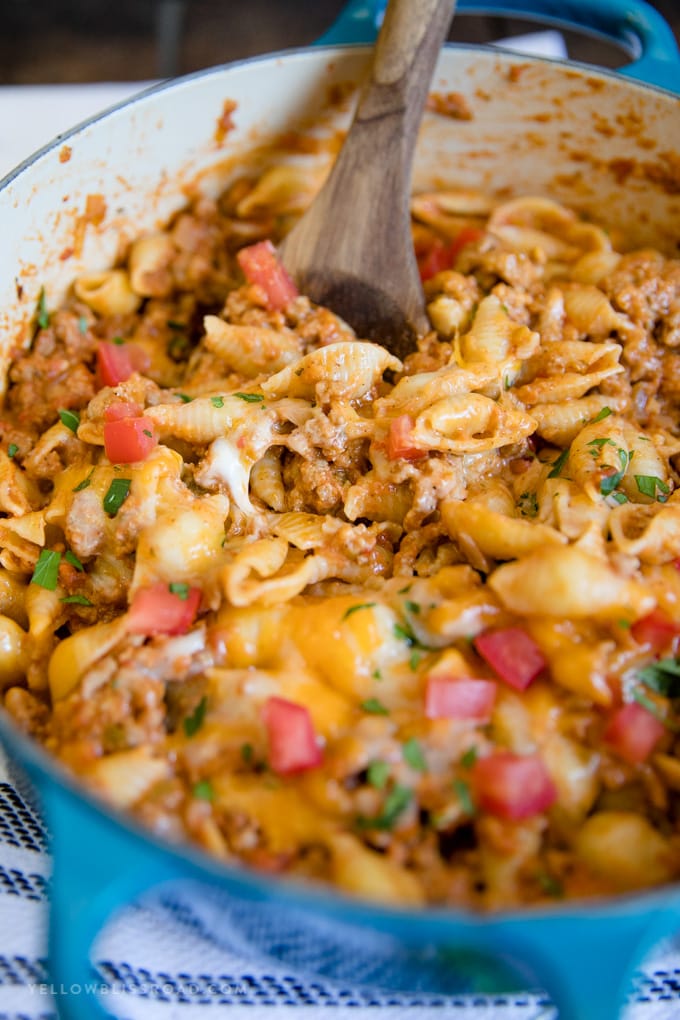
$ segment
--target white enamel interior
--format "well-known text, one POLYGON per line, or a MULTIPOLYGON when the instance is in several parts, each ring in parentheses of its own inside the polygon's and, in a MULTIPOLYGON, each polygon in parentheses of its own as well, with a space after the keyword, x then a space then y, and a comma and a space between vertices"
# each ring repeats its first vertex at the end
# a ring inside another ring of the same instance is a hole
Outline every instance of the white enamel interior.
MULTIPOLYGON (((360 79, 369 51, 364 48, 310 49, 258 59, 211 70, 156 89, 61 138, 8 178, 0 190, 0 379, 11 346, 28 338, 40 288, 45 287, 48 307, 54 307, 71 281, 84 270, 106 268, 134 234, 156 227, 186 201, 187 187, 201 173, 207 189, 219 185, 226 161, 270 136, 298 126, 327 101, 329 86, 360 79), (82 256, 71 255, 76 219, 83 214, 87 194, 104 194, 108 213, 101 227, 88 226, 82 256), (216 142, 216 125, 227 100, 235 101, 234 128, 221 143, 216 142)), ((507 194, 543 193, 573 204, 612 227, 624 227, 635 244, 654 244, 677 255, 680 238, 680 100, 668 94, 596 71, 479 48, 453 46, 442 52, 432 90, 463 93, 474 115, 468 122, 427 114, 423 125, 414 175, 415 188, 456 184, 507 194)))

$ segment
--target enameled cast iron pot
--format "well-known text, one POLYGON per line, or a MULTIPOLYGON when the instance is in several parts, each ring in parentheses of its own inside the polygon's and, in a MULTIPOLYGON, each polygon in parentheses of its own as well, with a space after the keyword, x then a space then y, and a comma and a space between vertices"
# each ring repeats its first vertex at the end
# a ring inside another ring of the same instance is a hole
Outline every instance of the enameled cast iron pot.
MULTIPOLYGON (((255 909, 273 909, 297 926, 331 925, 343 947, 370 934, 398 955, 402 988, 411 980, 434 991, 479 989, 481 976, 515 974, 515 987, 546 987, 559 1008, 561 1020, 611 1020, 617 1015, 631 969, 663 935, 680 931, 680 890, 677 886, 584 905, 573 903, 483 917, 448 909, 390 909, 218 863, 195 849, 168 846, 86 793, 39 748, 16 732, 0 709, 0 738, 37 791, 52 835, 53 871, 49 955, 52 982, 58 987, 95 981, 89 954, 94 937, 113 911, 158 882, 189 877, 214 885, 255 909)), ((111 265, 120 241, 161 223, 186 200, 182 187, 202 172, 208 186, 220 173, 204 173, 235 153, 296 124, 322 101, 332 83, 359 79, 370 54, 365 44, 373 40, 383 7, 380 0, 353 0, 319 46, 261 57, 202 72, 160 86, 72 130, 23 164, 0 185, 0 379, 17 332, 27 336, 41 286, 54 308, 77 273, 111 265), (87 194, 104 194, 108 213, 102 227, 88 230, 82 255, 66 257, 87 194), (220 146, 215 142, 215 126, 227 99, 236 101, 235 127, 220 146)), ((680 243, 680 99, 680 59, 672 33, 657 12, 640 0, 468 0, 459 6, 513 15, 532 10, 545 21, 583 27, 621 43, 636 60, 617 74, 562 62, 531 59, 488 48, 449 46, 442 53, 432 88, 464 93, 475 115, 471 122, 429 117, 421 133, 414 183, 417 188, 448 183, 516 194, 546 194, 575 205, 610 226, 625 226, 637 244, 651 244, 677 256, 680 243)), ((93 996, 67 996, 58 1004, 63 1018, 89 1020, 101 1013, 93 996)))

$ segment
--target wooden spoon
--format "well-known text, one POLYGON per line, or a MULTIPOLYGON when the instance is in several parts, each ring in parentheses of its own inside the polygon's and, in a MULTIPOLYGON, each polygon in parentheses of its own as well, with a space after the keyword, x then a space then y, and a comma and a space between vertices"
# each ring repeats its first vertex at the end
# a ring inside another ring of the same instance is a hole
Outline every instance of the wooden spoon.
POLYGON ((430 329, 411 236, 409 200, 413 150, 433 70, 453 14, 454 0, 390 0, 376 45, 370 75, 361 92, 352 125, 330 175, 315 200, 284 241, 281 250, 282 261, 302 291, 314 301, 326 305, 345 319, 360 337, 381 343, 401 358, 414 348, 417 337, 430 329))

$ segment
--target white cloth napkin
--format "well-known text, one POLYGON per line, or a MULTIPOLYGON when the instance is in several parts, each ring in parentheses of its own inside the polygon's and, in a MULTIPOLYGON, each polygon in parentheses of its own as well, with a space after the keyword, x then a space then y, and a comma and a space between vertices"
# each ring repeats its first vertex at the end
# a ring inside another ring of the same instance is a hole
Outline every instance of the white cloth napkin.
MULTIPOLYGON (((94 950, 107 1009, 127 1020, 199 1020, 243 1009, 252 1020, 273 1014, 282 1018, 302 1009, 307 1020, 339 1014, 358 1020, 375 1020, 377 1014, 394 1019, 441 1016, 464 1020, 546 1020, 555 1015, 546 998, 534 993, 476 997, 377 992, 377 976, 368 971, 343 974, 337 967, 334 979, 319 978, 294 939, 280 948, 279 963, 267 951, 277 934, 276 919, 250 906, 247 918, 226 894, 187 881, 153 893, 115 917, 100 935, 94 950)), ((50 1020, 68 990, 52 985, 46 969, 49 859, 44 824, 11 781, 0 749, 0 1020, 50 1020)), ((58 133, 141 90, 146 82, 0 88, 0 178, 58 133)), ((659 951, 638 979, 625 1020, 677 1020, 680 1015, 680 941, 659 951)), ((556 32, 545 32, 502 42, 505 47, 550 57, 565 56, 564 41, 556 32)))

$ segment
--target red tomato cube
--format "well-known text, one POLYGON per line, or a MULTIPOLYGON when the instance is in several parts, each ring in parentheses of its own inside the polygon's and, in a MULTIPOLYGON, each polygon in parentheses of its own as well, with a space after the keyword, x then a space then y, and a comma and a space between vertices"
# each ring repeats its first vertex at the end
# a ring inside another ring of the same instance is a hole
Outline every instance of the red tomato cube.
POLYGON ((503 681, 519 691, 526 689, 531 683, 546 667, 546 662, 540 649, 531 636, 520 627, 510 627, 480 634, 474 639, 473 644, 480 655, 503 681))
POLYGON ((166 582, 158 582, 151 586, 142 588, 135 593, 127 617, 127 632, 149 636, 160 635, 177 635, 186 633, 194 622, 201 600, 201 593, 200 589, 179 584, 174 592, 166 582))
POLYGON ((482 810, 506 819, 516 821, 536 815, 548 809, 557 800, 557 790, 541 758, 537 755, 517 755, 503 750, 477 760, 471 772, 471 779, 477 805, 482 810))
POLYGON ((428 456, 428 450, 415 445, 413 438, 414 421, 407 413, 392 420, 387 440, 387 454, 390 460, 400 459, 411 460, 418 460, 428 456))
POLYGON ((639 764, 647 759, 665 732, 664 724, 638 702, 631 702, 617 709, 610 718, 603 735, 603 739, 619 757, 632 764, 639 764))
POLYGON ((425 701, 425 715, 431 719, 443 718, 460 719, 489 720, 493 709, 498 685, 490 680, 471 678, 457 678, 433 674, 427 678, 425 701))
POLYGON ((109 422, 118 421, 124 418, 134 418, 139 417, 142 413, 142 407, 136 403, 127 401, 116 401, 107 406, 104 412, 105 421, 109 422))
POLYGON ((265 702, 262 712, 269 743, 269 764, 274 771, 280 774, 289 774, 304 771, 319 766, 322 760, 322 755, 308 709, 304 706, 280 697, 272 696, 265 702))
POLYGON ((298 291, 293 281, 279 260, 276 250, 271 241, 265 240, 241 249, 237 254, 237 260, 248 282, 260 286, 265 293, 268 307, 273 310, 281 310, 298 296, 298 291))
POLYGON ((136 371, 143 373, 149 369, 150 359, 146 352, 136 344, 118 344, 107 341, 100 341, 97 348, 97 373, 102 386, 115 386, 125 381, 136 371))
POLYGON ((153 422, 149 418, 143 417, 125 417, 118 420, 106 421, 104 425, 104 439, 106 456, 114 464, 132 463, 145 460, 158 441, 153 422))
POLYGON ((680 626, 660 610, 656 609, 647 615, 637 620, 631 627, 631 634, 639 644, 648 645, 653 654, 657 655, 669 650, 674 638, 680 633, 680 626))

